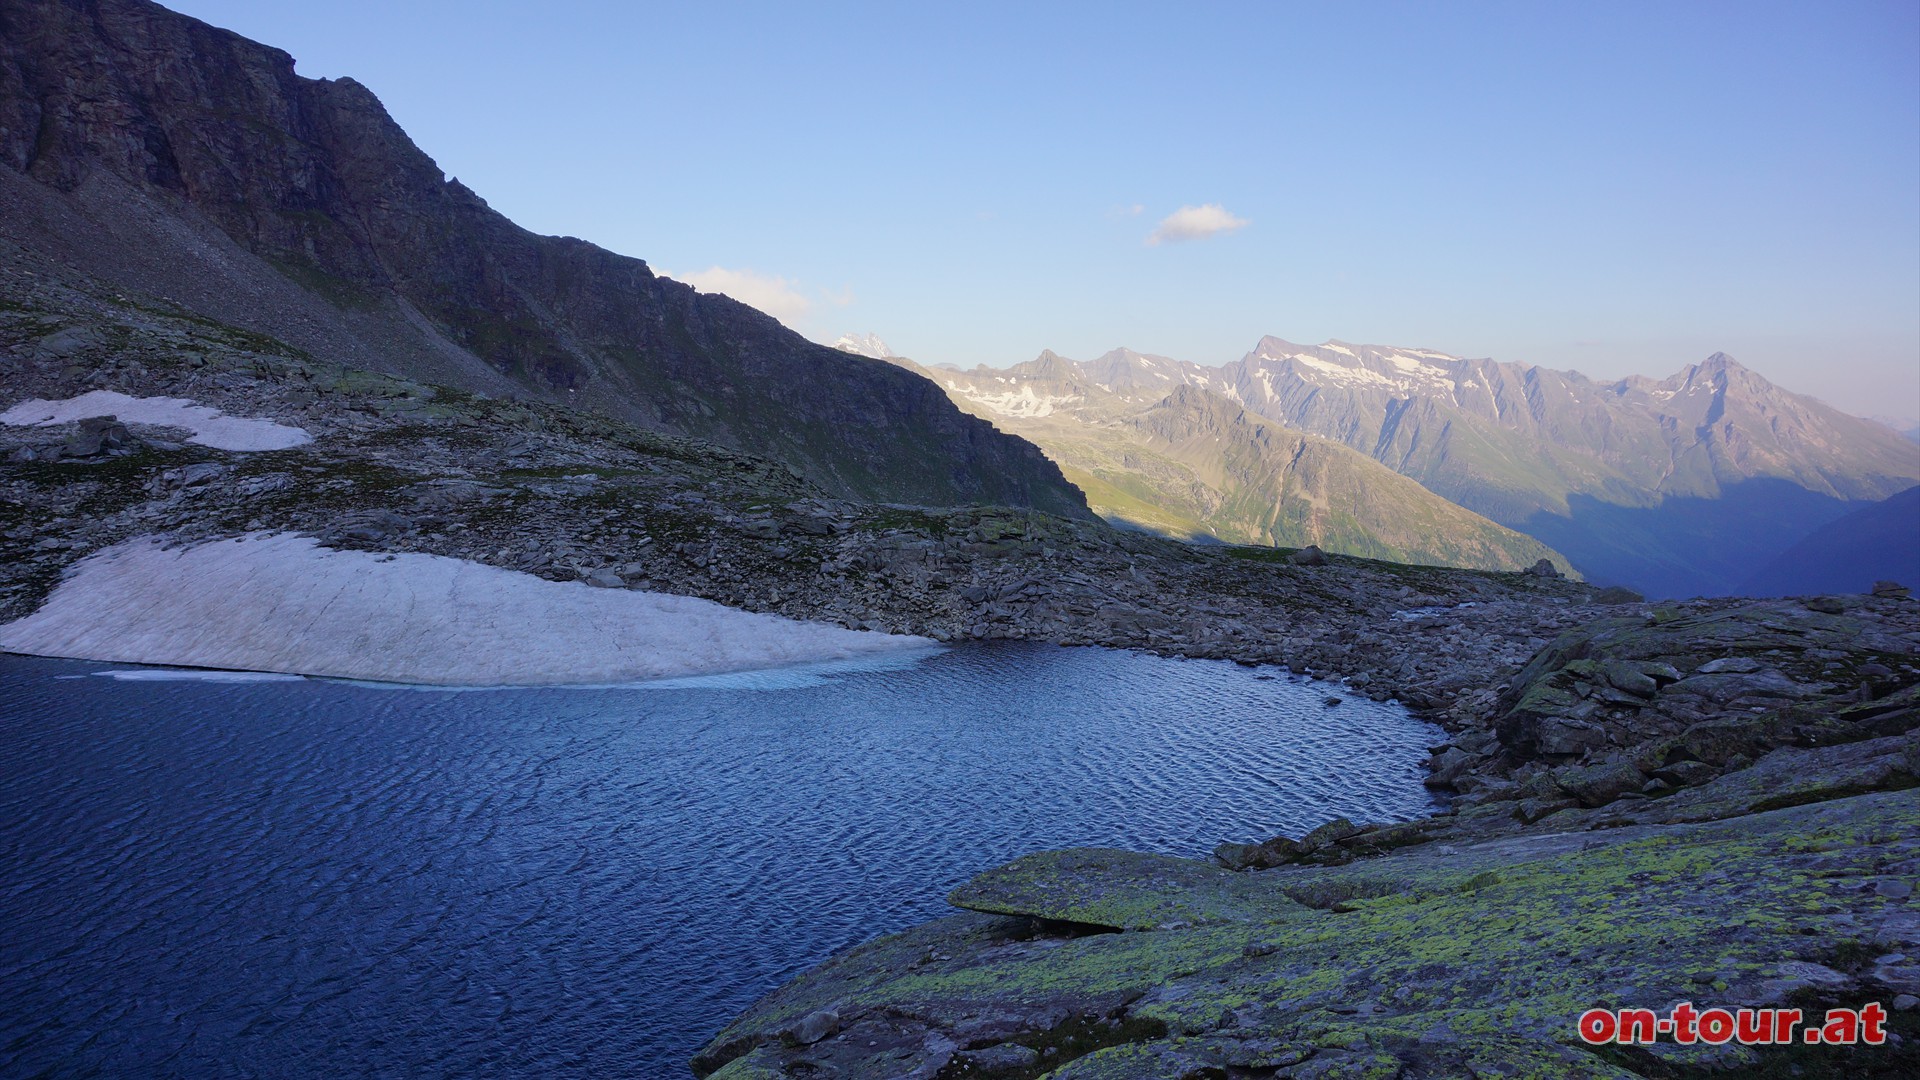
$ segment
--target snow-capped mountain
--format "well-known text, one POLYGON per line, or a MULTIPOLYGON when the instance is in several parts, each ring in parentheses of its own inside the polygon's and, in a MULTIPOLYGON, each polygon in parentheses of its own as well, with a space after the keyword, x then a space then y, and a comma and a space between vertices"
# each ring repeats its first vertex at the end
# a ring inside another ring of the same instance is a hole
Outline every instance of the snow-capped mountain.
POLYGON ((1075 467, 1026 422, 1063 420, 1113 430, 1186 386, 1233 402, 1274 431, 1306 433, 1342 444, 1457 504, 1561 551, 1589 576, 1665 596, 1726 592, 1808 532, 1843 514, 1920 482, 1920 449, 1884 428, 1776 386, 1722 353, 1661 379, 1634 377, 1610 381, 1530 365, 1461 357, 1431 349, 1328 342, 1307 346, 1267 336, 1239 360, 1215 368, 1119 348, 1088 362, 1071 361, 1050 352, 1016 367, 933 375, 961 406, 1040 443, 1072 472, 1075 467))
POLYGON ((1920 480, 1920 451, 1883 428, 1777 386, 1722 353, 1661 380, 1637 376, 1608 382, 1530 365, 1458 357, 1431 350, 1330 342, 1306 347, 1270 337, 1225 370, 1248 409, 1292 427, 1342 441, 1460 504, 1552 544, 1598 580, 1623 582, 1658 595, 1729 592, 1767 560, 1827 521, 1920 480))
POLYGON ((861 334, 848 333, 842 335, 833 343, 833 347, 845 352, 877 359, 887 359, 896 356, 890 346, 875 334, 871 333, 861 334))
POLYGON ((934 380, 959 406, 1037 443, 1088 496, 1091 505, 1106 518, 1174 536, 1292 547, 1316 544, 1330 551, 1408 562, 1515 570, 1547 557, 1565 569, 1568 561, 1545 545, 1458 506, 1335 440, 1288 430, 1232 401, 1221 370, 1121 349, 1082 363, 1049 352, 1010 369, 934 370, 896 359, 934 380))

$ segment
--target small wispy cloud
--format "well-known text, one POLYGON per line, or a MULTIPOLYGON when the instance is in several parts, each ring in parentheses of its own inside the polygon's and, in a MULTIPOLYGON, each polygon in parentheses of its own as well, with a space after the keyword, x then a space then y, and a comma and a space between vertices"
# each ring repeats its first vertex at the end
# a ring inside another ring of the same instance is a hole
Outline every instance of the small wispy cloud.
MULTIPOLYGON (((672 273, 665 275, 690 285, 702 292, 722 294, 758 309, 791 326, 794 321, 804 318, 813 308, 814 301, 801 291, 797 283, 780 276, 767 275, 751 270, 735 270, 715 266, 706 270, 687 273, 672 273)), ((851 302, 849 292, 845 300, 828 299, 839 307, 851 302)))
POLYGON ((1115 205, 1109 209, 1108 216, 1112 218, 1119 218, 1136 217, 1144 213, 1146 208, 1142 203, 1115 205))
POLYGON ((1200 206, 1183 206, 1162 220, 1144 242, 1149 246, 1199 239, 1237 230, 1250 224, 1249 220, 1237 217, 1218 204, 1205 204, 1200 206))

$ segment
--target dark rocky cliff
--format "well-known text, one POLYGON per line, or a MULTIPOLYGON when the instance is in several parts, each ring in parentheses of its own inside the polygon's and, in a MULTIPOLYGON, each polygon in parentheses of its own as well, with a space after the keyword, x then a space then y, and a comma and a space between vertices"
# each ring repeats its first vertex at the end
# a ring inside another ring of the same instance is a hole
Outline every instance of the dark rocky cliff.
POLYGON ((842 494, 931 504, 998 503, 1085 517, 1084 499, 1035 448, 955 409, 935 386, 905 370, 810 343, 750 307, 655 276, 644 263, 572 238, 540 237, 516 226, 438 168, 391 119, 372 92, 352 79, 314 80, 295 75, 292 56, 140 0, 0 0, 0 224, 19 257, 59 273, 78 272, 288 341, 323 358, 480 390, 563 402, 784 460, 842 494))

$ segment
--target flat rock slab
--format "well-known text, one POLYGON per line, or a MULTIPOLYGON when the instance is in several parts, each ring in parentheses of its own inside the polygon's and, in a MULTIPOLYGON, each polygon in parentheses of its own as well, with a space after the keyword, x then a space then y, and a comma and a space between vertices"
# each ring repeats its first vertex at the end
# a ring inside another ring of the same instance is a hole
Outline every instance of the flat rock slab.
POLYGON ((1031 854, 977 876, 949 894, 952 905, 981 913, 1031 917, 1114 930, 1155 930, 1224 922, 1244 922, 1267 918, 1298 905, 1274 889, 1249 876, 1189 860, 1103 848, 1080 848, 1031 854))

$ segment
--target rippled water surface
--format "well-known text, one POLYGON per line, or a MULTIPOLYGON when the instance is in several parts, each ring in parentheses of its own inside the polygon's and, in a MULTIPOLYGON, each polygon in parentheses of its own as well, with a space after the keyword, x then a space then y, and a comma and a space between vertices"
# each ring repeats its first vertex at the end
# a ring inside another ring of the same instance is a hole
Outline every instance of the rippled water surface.
POLYGON ((1327 688, 1221 662, 1168 660, 1121 652, 1009 644, 954 649, 888 669, 735 677, 626 688, 441 692, 304 680, 251 682, 100 678, 104 664, 0 658, 0 1074, 182 1076, 506 1075, 684 1077, 688 1055, 757 996, 843 947, 948 912, 942 896, 974 872, 1036 848, 1099 844, 1199 856, 1219 841, 1301 831, 1336 815, 1382 821, 1427 813, 1418 765, 1436 732, 1396 708, 1357 700, 1326 708, 1327 688))

